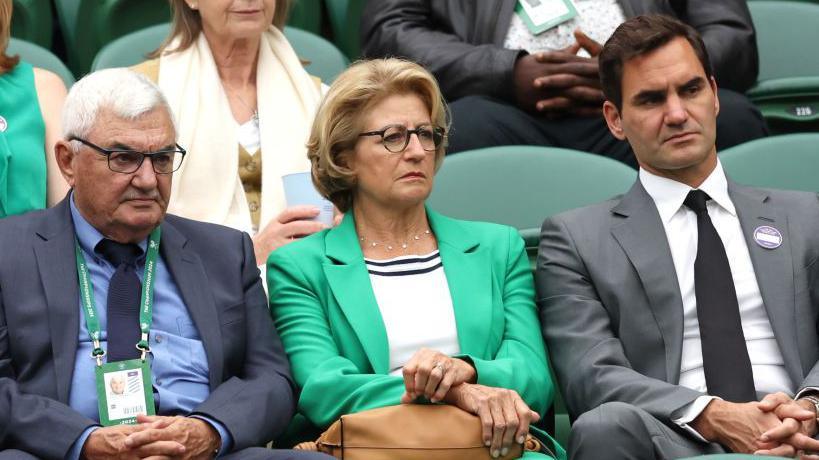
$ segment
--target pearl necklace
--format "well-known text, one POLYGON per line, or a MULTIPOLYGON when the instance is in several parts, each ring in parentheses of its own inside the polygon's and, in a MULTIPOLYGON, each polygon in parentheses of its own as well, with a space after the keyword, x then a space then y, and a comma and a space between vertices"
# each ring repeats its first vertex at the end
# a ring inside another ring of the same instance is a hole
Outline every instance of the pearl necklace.
POLYGON ((400 244, 393 244, 381 241, 373 240, 361 235, 359 239, 362 246, 369 246, 374 248, 380 246, 384 247, 389 251, 391 251, 399 245, 402 251, 406 252, 410 245, 416 244, 421 240, 432 236, 430 230, 425 230, 423 233, 415 235, 408 241, 401 242, 400 244))

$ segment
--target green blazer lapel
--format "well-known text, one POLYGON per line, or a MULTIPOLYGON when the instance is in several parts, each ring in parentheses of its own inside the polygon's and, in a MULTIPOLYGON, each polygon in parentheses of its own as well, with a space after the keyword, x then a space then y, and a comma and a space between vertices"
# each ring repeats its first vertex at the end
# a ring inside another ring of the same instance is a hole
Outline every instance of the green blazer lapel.
POLYGON ((352 212, 348 212, 339 226, 329 231, 325 237, 326 253, 329 260, 325 261, 323 270, 334 297, 355 332, 362 347, 366 354, 375 373, 385 374, 389 372, 389 349, 386 331, 373 291, 356 232, 354 219, 352 212))
POLYGON ((458 221, 441 215, 427 208, 427 214, 431 228, 438 241, 440 255, 452 299, 461 353, 471 355, 483 359, 487 358, 487 348, 492 342, 489 336, 492 329, 493 287, 491 260, 488 250, 481 247, 478 239, 463 225, 458 221))
POLYGON ((794 382, 800 382, 804 378, 796 335, 792 333, 796 328, 796 305, 794 293, 794 272, 790 234, 786 214, 777 210, 769 201, 770 197, 765 191, 740 186, 729 180, 728 191, 735 206, 751 259, 757 281, 766 311, 785 362, 785 366, 794 382), (754 238, 755 230, 762 226, 778 229, 782 236, 781 245, 773 249, 768 249, 757 244, 754 238))

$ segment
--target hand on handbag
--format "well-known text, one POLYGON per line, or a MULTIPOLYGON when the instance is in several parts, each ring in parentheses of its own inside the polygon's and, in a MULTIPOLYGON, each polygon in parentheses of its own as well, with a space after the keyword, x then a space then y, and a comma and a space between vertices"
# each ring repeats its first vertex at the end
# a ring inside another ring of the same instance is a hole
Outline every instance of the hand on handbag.
POLYGON ((422 348, 413 355, 403 368, 403 375, 405 386, 405 393, 401 399, 401 403, 410 403, 422 395, 434 403, 444 400, 451 387, 466 383, 474 383, 477 375, 475 369, 467 362, 457 358, 453 358, 435 350, 422 348))
POLYGON ((523 444, 529 429, 530 423, 537 422, 540 418, 539 414, 529 408, 516 391, 474 384, 464 383, 450 389, 444 401, 479 417, 481 421, 483 440, 488 447, 493 458, 505 456, 514 443, 523 444))

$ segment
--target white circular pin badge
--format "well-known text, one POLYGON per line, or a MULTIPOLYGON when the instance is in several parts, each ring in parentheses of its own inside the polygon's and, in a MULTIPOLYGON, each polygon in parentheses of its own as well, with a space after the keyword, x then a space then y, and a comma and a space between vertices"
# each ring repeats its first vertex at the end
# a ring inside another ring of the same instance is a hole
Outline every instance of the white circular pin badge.
POLYGON ((8 124, 5 118, 1 115, 0 116, 0 132, 5 132, 8 126, 8 124))
POLYGON ((756 243, 760 246, 767 249, 776 249, 782 244, 783 240, 782 234, 776 228, 769 226, 759 226, 754 230, 753 237, 756 243))

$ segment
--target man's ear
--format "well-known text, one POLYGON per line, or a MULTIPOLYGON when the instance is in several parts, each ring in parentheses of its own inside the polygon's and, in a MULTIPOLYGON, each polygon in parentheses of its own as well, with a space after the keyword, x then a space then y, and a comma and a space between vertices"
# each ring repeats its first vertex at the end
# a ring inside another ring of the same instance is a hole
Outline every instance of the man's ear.
POLYGON ((720 104, 719 100, 718 87, 715 79, 713 75, 710 79, 710 85, 715 97, 715 115, 718 115, 720 110, 720 104))
POLYGON ((613 136, 619 140, 626 140, 625 134, 622 128, 620 112, 612 102, 605 100, 603 107, 603 114, 609 129, 613 136))
POLYGON ((74 188, 75 176, 76 172, 75 168, 76 163, 75 161, 77 154, 69 141, 61 140, 55 144, 54 151, 57 163, 62 175, 70 187, 74 188))

